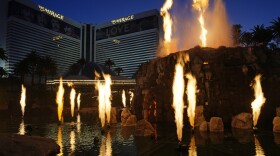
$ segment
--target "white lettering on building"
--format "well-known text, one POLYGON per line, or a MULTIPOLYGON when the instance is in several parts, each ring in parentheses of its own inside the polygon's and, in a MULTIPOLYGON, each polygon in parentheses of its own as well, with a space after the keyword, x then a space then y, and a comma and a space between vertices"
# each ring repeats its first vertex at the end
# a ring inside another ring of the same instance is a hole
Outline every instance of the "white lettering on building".
POLYGON ((64 16, 55 12, 44 7, 40 5, 38 5, 39 8, 41 12, 44 12, 56 18, 63 20, 64 18, 64 16))
POLYGON ((126 22, 134 19, 134 15, 130 15, 130 16, 119 18, 111 21, 112 24, 116 24, 126 22))

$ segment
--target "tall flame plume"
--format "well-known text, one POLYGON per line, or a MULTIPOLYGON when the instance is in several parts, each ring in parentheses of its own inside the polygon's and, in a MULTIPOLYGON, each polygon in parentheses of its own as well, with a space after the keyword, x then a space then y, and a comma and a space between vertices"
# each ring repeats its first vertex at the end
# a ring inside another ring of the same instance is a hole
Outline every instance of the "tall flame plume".
POLYGON ((74 117, 74 112, 75 102, 76 92, 74 88, 72 87, 70 94, 70 98, 71 110, 71 116, 74 117))
POLYGON ((26 89, 22 83, 21 90, 21 98, 20 102, 22 113, 22 117, 24 117, 26 102, 26 89))
POLYGON ((172 27, 173 23, 170 13, 167 11, 170 10, 173 4, 173 0, 166 0, 160 11, 161 12, 161 16, 163 16, 163 21, 164 37, 164 42, 171 42, 172 31, 172 27))
POLYGON ((64 96, 63 98, 64 94, 64 90, 63 86, 62 77, 60 77, 60 81, 56 97, 56 102, 58 106, 58 117, 59 121, 62 121, 62 115, 64 100, 64 96))
POLYGON ((188 104, 188 108, 187 111, 190 123, 190 125, 191 125, 193 129, 194 127, 195 114, 196 102, 196 79, 191 73, 187 73, 186 76, 188 80, 187 87, 188 104))
POLYGON ((132 107, 132 102, 134 95, 135 94, 131 91, 129 91, 130 97, 130 107, 132 107))
POLYGON ((253 116, 254 127, 255 127, 258 121, 259 116, 261 111, 261 107, 262 107, 266 100, 262 91, 261 80, 261 76, 260 74, 256 76, 255 76, 254 80, 255 82, 252 86, 253 90, 254 88, 254 93, 255 99, 251 104, 251 105, 253 116))
POLYGON ((207 45, 207 29, 205 27, 204 14, 206 10, 207 9, 209 4, 209 0, 193 0, 193 5, 192 5, 195 10, 199 12, 199 16, 198 20, 200 24, 201 30, 200 38, 201 42, 201 46, 204 47, 208 46, 207 45))
POLYGON ((122 93, 122 102, 124 107, 126 107, 126 101, 125 90, 123 90, 122 93))
POLYGON ((173 106, 175 113, 175 120, 177 131, 177 136, 179 141, 183 140, 182 139, 183 120, 184 104, 183 98, 184 94, 184 89, 185 85, 184 80, 184 73, 183 71, 184 65, 180 58, 179 59, 176 65, 175 66, 175 73, 173 83, 173 106))
MULTIPOLYGON (((105 83, 101 83, 101 82, 99 79, 96 86, 96 89, 98 89, 98 93, 99 107, 99 119, 100 117, 102 127, 104 127, 106 120, 108 124, 110 123, 111 105, 111 76, 108 74, 103 74, 104 80, 105 78, 105 83)), ((96 73, 98 77, 100 76, 96 73)))
POLYGON ((81 97, 81 93, 79 93, 77 97, 77 106, 79 112, 80 109, 81 97))

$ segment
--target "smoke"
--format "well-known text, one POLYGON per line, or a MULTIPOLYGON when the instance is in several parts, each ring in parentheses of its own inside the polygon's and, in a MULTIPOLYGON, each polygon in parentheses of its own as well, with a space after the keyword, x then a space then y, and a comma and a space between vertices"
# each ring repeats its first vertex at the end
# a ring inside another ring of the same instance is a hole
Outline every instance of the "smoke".
MULTIPOLYGON (((171 11, 173 22, 173 30, 172 38, 171 42, 167 45, 163 45, 163 39, 161 39, 157 52, 157 56, 163 57, 175 52, 192 48, 201 44, 200 38, 201 28, 198 19, 199 15, 192 7, 192 1, 185 1, 185 4, 179 4, 174 1, 174 5, 171 11)), ((223 0, 214 0, 213 3, 210 3, 208 8, 205 13, 205 26, 208 31, 207 38, 207 47, 211 47, 216 48, 220 46, 232 46, 231 31, 231 25, 228 20, 227 15, 225 4, 224 5, 223 0)))

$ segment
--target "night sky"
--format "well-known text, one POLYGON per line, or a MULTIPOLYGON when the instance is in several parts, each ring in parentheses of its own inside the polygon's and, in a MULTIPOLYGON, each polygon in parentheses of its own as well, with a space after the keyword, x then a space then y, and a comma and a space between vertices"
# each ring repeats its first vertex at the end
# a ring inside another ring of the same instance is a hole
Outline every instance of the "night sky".
MULTIPOLYGON (((32 0, 35 2, 64 15, 77 21, 82 22, 89 23, 98 24, 117 18, 152 9, 160 9, 165 0, 32 0)), ((224 0, 227 9, 229 20, 232 24, 240 24, 243 26, 243 30, 250 30, 254 25, 261 24, 268 26, 273 19, 280 16, 280 0, 224 0)), ((193 0, 174 0, 174 5, 180 5, 188 7, 186 3, 190 4, 193 0)))

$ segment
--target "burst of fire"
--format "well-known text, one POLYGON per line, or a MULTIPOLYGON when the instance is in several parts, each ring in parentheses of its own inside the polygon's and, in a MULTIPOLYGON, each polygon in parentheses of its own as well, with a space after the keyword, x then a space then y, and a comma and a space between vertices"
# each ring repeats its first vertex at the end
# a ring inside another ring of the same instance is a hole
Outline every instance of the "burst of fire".
POLYGON ((77 106, 79 112, 80 109, 81 97, 81 93, 79 93, 77 97, 77 106))
POLYGON ((161 16, 163 16, 163 21, 164 37, 164 41, 167 42, 171 42, 172 30, 172 25, 173 23, 170 13, 168 12, 169 8, 170 10, 173 4, 173 0, 166 0, 160 11, 161 12, 161 16))
POLYGON ((108 74, 104 74, 103 77, 104 75, 105 83, 105 101, 106 115, 107 123, 110 124, 111 110, 111 82, 112 84, 111 80, 111 76, 108 74))
POLYGON ((130 97, 130 107, 132 104, 132 102, 134 95, 135 94, 131 91, 129 91, 130 97))
POLYGON ((126 101, 125 90, 123 90, 122 93, 122 102, 124 107, 126 107, 126 101))
POLYGON ((56 102, 58 106, 58 117, 59 121, 62 121, 62 115, 64 100, 64 96, 63 98, 64 94, 64 90, 63 86, 62 77, 60 77, 60 82, 57 93, 56 98, 56 102))
POLYGON ((22 120, 19 126, 19 130, 18 134, 23 135, 25 134, 25 127, 24 120, 22 120))
POLYGON ((62 136, 62 127, 60 126, 58 126, 57 139, 57 143, 60 147, 60 153, 58 154, 59 156, 63 156, 63 151, 62 136))
POLYGON ((106 118, 107 120, 108 125, 110 123, 111 105, 111 76, 108 74, 103 74, 103 76, 105 80, 105 84, 100 82, 100 80, 98 80, 96 87, 97 90, 98 88, 98 92, 99 108, 99 119, 100 117, 102 127, 104 127, 106 118))
POLYGON ((72 88, 70 93, 70 97, 71 111, 71 116, 73 117, 74 116, 74 112, 75 102, 76 92, 74 88, 72 88))
POLYGON ((21 92, 21 98, 20 102, 22 113, 22 117, 24 117, 26 102, 26 89, 22 83, 21 92))
POLYGON ((254 90, 254 93, 255 99, 251 104, 253 116, 254 127, 255 127, 258 121, 259 116, 261 111, 261 107, 262 107, 266 100, 262 91, 261 82, 260 83, 261 79, 261 75, 260 74, 258 75, 254 78, 255 82, 252 86, 254 90))
POLYGON ((184 104, 183 98, 184 94, 184 89, 185 85, 184 80, 183 65, 182 61, 178 61, 178 62, 175 66, 175 73, 173 83, 173 105, 172 105, 175 111, 175 121, 177 129, 177 136, 179 141, 183 140, 182 139, 183 120, 184 104))
POLYGON ((191 125, 193 129, 194 127, 195 112, 196 104, 196 79, 191 73, 187 73, 186 76, 188 80, 187 87, 188 104, 188 108, 187 110, 190 123, 190 125, 191 125))
POLYGON ((205 27, 204 16, 203 16, 205 12, 208 7, 209 3, 209 0, 193 0, 193 5, 192 5, 195 10, 199 12, 199 17, 198 19, 200 24, 201 30, 200 38, 201 42, 201 46, 204 47, 208 46, 207 45, 207 29, 205 27))

